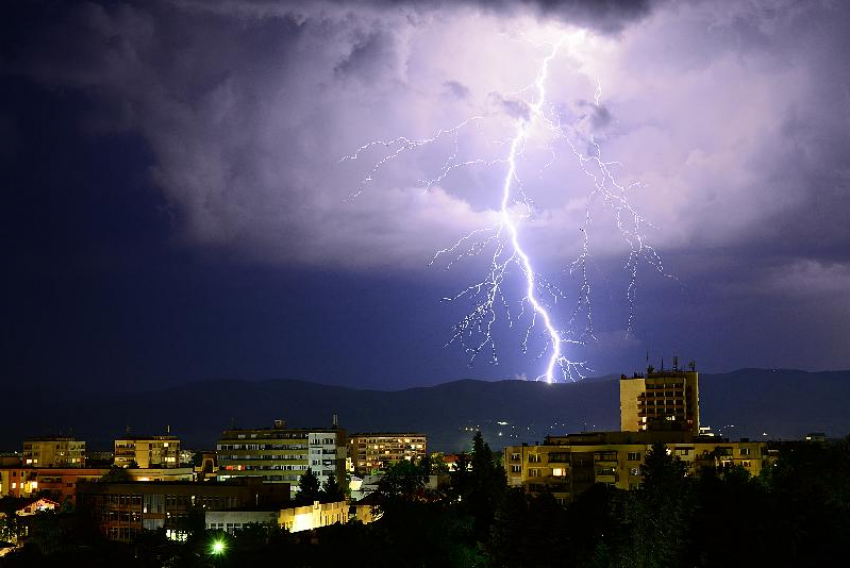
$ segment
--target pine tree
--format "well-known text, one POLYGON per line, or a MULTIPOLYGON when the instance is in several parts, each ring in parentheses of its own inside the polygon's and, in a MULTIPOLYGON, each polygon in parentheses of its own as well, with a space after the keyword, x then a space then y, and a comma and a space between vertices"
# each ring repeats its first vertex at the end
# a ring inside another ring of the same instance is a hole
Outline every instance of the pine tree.
POLYGON ((315 501, 319 501, 321 496, 320 487, 320 483, 317 477, 309 467, 299 480, 299 490, 297 500, 298 502, 306 504, 311 504, 315 501))
POLYGON ((330 474, 327 480, 323 485, 322 490, 322 500, 325 502, 337 502, 341 501, 346 497, 334 474, 330 474))

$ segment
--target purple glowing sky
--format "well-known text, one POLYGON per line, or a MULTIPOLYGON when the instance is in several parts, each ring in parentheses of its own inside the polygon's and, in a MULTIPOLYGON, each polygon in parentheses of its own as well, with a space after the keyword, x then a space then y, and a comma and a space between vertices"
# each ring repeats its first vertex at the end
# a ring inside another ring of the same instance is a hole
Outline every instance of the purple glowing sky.
MULTIPOLYGON (((543 362, 520 352, 521 334, 499 329, 501 366, 467 366, 461 350, 442 347, 466 307, 438 302, 476 279, 487 259, 472 259, 446 272, 428 265, 433 255, 470 231, 493 225, 504 168, 467 167, 425 192, 417 180, 433 178, 447 157, 447 142, 420 149, 390 164, 356 200, 346 200, 381 154, 351 162, 338 161, 369 140, 429 136, 472 115, 487 115, 486 125, 460 135, 461 157, 495 159, 506 150, 495 143, 510 130, 515 92, 531 83, 548 48, 534 45, 570 33, 569 47, 552 62, 546 89, 557 114, 574 126, 578 142, 595 137, 623 183, 642 182, 629 199, 653 225, 644 232, 678 283, 640 266, 635 333, 627 337, 626 248, 608 209, 593 205, 591 277, 597 338, 581 354, 598 374, 634 370, 650 349, 654 359, 676 353, 710 371, 749 367, 850 368, 850 113, 850 6, 827 1, 675 2, 315 2, 173 1, 123 3, 73 2, 57 7, 15 1, 3 8, 0 73, 15 88, 0 101, 0 167, 10 172, 12 200, 4 233, 11 282, 7 284, 6 374, 48 380, 63 374, 97 383, 115 376, 161 383, 218 376, 291 377, 386 387, 431 383, 467 376, 488 379, 538 375, 543 362), (53 159, 62 148, 74 148, 79 159, 53 159), (602 86, 602 107, 592 105, 597 85, 602 86), (43 109, 62 107, 59 119, 43 109)), ((589 181, 561 145, 555 165, 536 175, 552 156, 538 139, 522 165, 536 216, 522 228, 538 272, 574 297, 579 283, 564 270, 579 251, 589 181)), ((568 320, 571 301, 555 317, 568 320)))

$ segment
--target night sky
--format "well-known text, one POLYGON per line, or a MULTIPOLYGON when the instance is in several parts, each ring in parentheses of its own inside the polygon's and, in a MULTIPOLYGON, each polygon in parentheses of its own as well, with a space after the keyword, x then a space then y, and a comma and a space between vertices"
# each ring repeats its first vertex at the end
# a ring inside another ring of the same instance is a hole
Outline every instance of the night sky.
POLYGON ((0 8, 0 234, 3 256, 0 368, 4 383, 143 389, 214 378, 293 378, 359 387, 392 389, 461 379, 535 378, 546 364, 539 319, 522 350, 530 314, 516 265, 501 286, 514 325, 499 304, 493 329, 498 366, 488 347, 474 360, 453 338, 453 326, 473 307, 466 298, 443 302, 486 276, 493 246, 450 266, 434 253, 497 221, 509 137, 535 100, 529 89, 554 40, 569 38, 548 67, 546 108, 570 136, 552 140, 541 127, 527 140, 517 166, 531 210, 518 224, 536 273, 564 293, 549 309, 557 328, 585 345, 564 344, 570 358, 585 361, 590 376, 632 371, 676 354, 707 372, 751 368, 850 369, 850 3, 825 1, 668 2, 569 1, 479 2, 163 1, 134 2, 6 1, 0 8), (640 237, 658 253, 664 273, 641 258, 637 264, 633 329, 629 327, 630 246, 618 229, 615 209, 603 199, 587 201, 595 182, 582 171, 570 145, 583 157, 599 149, 641 218, 640 237), (371 140, 426 139, 475 115, 476 124, 400 155, 363 183, 376 163, 399 147, 373 146, 353 160, 340 160, 371 140), (586 233, 592 329, 584 307, 570 323, 583 282, 571 263, 580 255, 586 233), (488 161, 454 169, 428 188, 456 150, 456 161, 488 161))

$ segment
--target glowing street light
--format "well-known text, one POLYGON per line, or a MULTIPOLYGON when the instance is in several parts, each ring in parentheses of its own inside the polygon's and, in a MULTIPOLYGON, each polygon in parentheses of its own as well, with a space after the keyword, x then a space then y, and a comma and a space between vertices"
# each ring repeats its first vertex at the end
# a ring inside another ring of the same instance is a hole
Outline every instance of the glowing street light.
POLYGON ((213 541, 211 548, 211 555, 220 555, 224 553, 226 549, 226 543, 222 540, 213 541))

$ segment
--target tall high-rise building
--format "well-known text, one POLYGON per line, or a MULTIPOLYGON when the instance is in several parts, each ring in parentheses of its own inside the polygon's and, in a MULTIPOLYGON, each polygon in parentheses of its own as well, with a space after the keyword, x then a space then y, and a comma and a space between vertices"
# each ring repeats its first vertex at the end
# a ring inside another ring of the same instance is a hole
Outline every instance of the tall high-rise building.
POLYGON ((295 492, 300 478, 309 467, 323 484, 332 473, 340 484, 344 483, 347 443, 345 431, 335 427, 327 429, 287 428, 282 420, 276 420, 273 427, 257 429, 233 429, 224 431, 217 444, 219 470, 217 479, 222 480, 246 477, 261 477, 265 483, 289 483, 295 492))
POLYGON ((650 367, 645 375, 636 373, 631 377, 622 375, 619 382, 620 390, 620 399, 621 431, 626 432, 653 431, 684 431, 699 435, 699 405, 698 372, 693 368, 688 371, 678 369, 657 371, 650 367))

